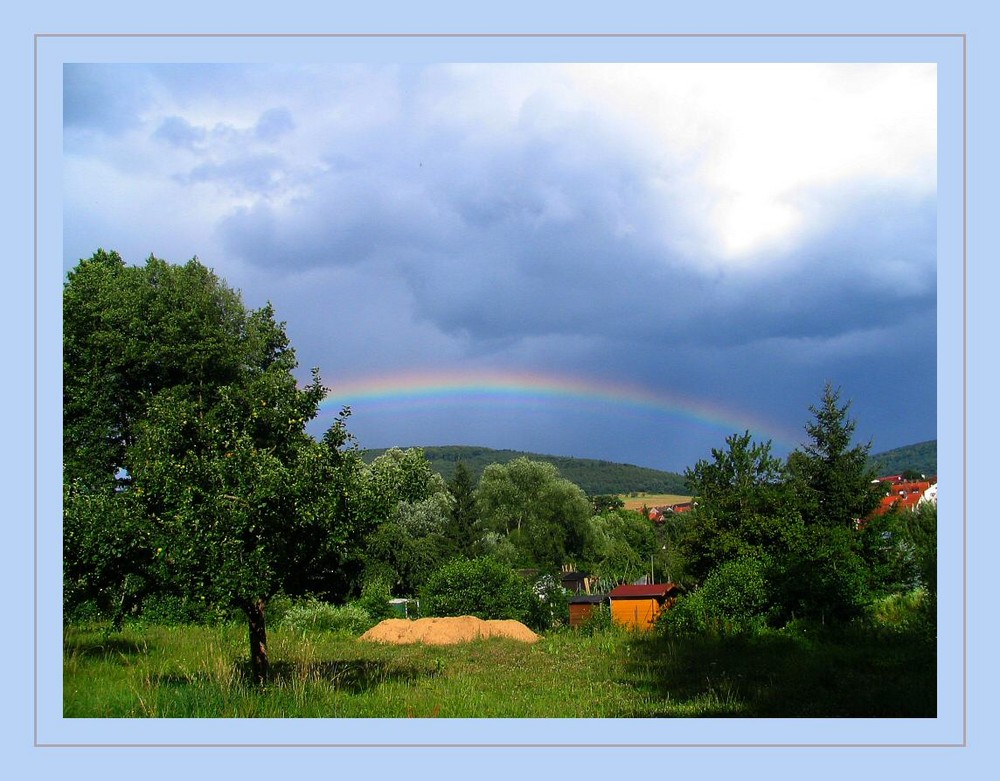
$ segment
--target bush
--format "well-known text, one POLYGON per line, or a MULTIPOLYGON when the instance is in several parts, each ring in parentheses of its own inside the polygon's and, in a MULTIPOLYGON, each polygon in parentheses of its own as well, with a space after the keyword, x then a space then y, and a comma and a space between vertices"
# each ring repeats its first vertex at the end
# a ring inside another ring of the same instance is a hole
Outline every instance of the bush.
POLYGON ((682 597, 669 609, 661 613, 658 623, 666 631, 672 634, 698 634, 707 632, 728 635, 751 634, 763 628, 771 605, 770 591, 766 575, 767 561, 760 558, 744 558, 722 564, 710 572, 702 587, 690 595, 682 597))
POLYGON ((212 605, 205 601, 185 596, 166 594, 154 594, 145 598, 142 603, 141 620, 148 623, 163 625, 210 625, 219 623, 233 617, 235 611, 212 605))
POLYGON ((371 616, 363 608, 356 604, 337 606, 312 598, 292 604, 280 619, 280 626, 301 632, 308 631, 341 631, 353 634, 361 634, 373 625, 371 616))
POLYGON ((613 622, 610 605, 603 603, 595 606, 592 612, 578 630, 586 635, 593 635, 622 629, 613 622))
POLYGON ((568 625, 569 619, 569 604, 567 594, 558 581, 551 575, 546 574, 537 579, 532 588, 534 598, 533 603, 533 608, 529 623, 532 629, 539 630, 548 630, 568 625))
POLYGON ((362 593, 356 604, 368 614, 372 621, 376 623, 392 616, 393 612, 390 604, 391 594, 390 587, 387 581, 381 578, 374 578, 366 582, 363 588, 362 593))
POLYGON ((825 623, 829 621, 844 623, 861 616, 871 600, 869 585, 869 574, 860 555, 855 551, 856 537, 855 530, 814 528, 793 551, 786 556, 774 570, 777 599, 785 619, 806 618, 825 623))
POLYGON ((530 585, 519 575, 506 565, 491 558, 480 558, 475 560, 458 559, 442 567, 430 576, 421 595, 421 614, 429 616, 456 616, 471 615, 485 620, 500 619, 512 619, 524 622, 530 622, 536 599, 530 585))

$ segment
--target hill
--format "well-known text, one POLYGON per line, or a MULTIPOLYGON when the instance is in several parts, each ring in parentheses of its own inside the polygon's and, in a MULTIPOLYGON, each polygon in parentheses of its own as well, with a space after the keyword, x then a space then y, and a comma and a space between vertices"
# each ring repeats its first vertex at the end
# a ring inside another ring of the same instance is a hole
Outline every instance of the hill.
MULTIPOLYGON (((687 495, 689 492, 682 474, 599 460, 547 455, 515 450, 502 450, 472 446, 428 446, 422 448, 433 469, 447 480, 451 479, 458 462, 463 462, 477 482, 485 467, 494 463, 504 464, 520 457, 552 463, 558 468, 561 475, 577 485, 589 495, 622 494, 638 493, 687 495)), ((881 475, 899 473, 910 470, 930 476, 936 474, 936 439, 871 455, 870 461, 881 475)), ((365 460, 370 462, 383 453, 385 449, 362 450, 365 460)))
MULTIPOLYGON (((505 464, 520 457, 551 463, 557 467, 561 476, 577 485, 590 496, 639 492, 662 494, 687 494, 687 489, 682 475, 648 468, 599 460, 546 455, 514 450, 502 450, 470 446, 429 446, 422 448, 433 469, 447 480, 451 478, 458 462, 464 463, 477 481, 486 466, 495 463, 505 464)), ((362 450, 365 460, 370 462, 383 453, 384 449, 362 450)))
POLYGON ((916 471, 929 477, 937 474, 937 444, 935 439, 886 451, 871 456, 869 461, 877 466, 877 470, 880 475, 898 474, 907 471, 916 471))

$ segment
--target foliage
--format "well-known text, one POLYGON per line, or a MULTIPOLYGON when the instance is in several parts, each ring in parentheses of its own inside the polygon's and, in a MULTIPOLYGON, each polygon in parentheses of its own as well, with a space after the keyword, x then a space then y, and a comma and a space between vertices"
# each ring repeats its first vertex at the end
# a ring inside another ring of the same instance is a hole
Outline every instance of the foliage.
POLYGON ((808 528, 790 552, 774 564, 772 580, 775 586, 777 611, 783 619, 804 618, 821 622, 846 622, 861 615, 872 598, 869 573, 856 549, 859 543, 857 533, 849 528, 814 526, 808 528))
POLYGON ((483 529, 508 537, 518 552, 519 565, 558 570, 567 558, 578 557, 585 549, 589 532, 590 504, 582 490, 560 476, 557 469, 550 464, 521 458, 504 465, 492 465, 486 468, 476 489, 476 501, 483 529))
POLYGON ((273 621, 274 625, 300 632, 312 631, 343 632, 358 635, 366 631, 376 622, 361 604, 350 604, 338 606, 313 598, 292 603, 283 613, 280 618, 273 621))
POLYGON ((88 604, 99 614, 111 619, 116 629, 120 629, 125 617, 138 611, 144 597, 153 587, 150 570, 155 554, 153 535, 132 492, 110 491, 88 487, 80 477, 63 483, 64 518, 63 523, 63 598, 65 611, 72 614, 79 605, 88 604))
POLYGON ((638 513, 628 510, 617 510, 594 516, 590 522, 591 530, 587 546, 584 552, 584 559, 590 562, 594 572, 607 587, 636 580, 650 571, 650 558, 658 549, 656 533, 651 523, 638 513))
POLYGON ((389 584, 381 579, 375 578, 367 581, 358 600, 355 604, 368 615, 374 623, 391 617, 393 613, 390 602, 391 592, 389 584))
POLYGON ((711 572, 701 587, 690 594, 681 596, 670 609, 660 612, 658 627, 669 634, 677 635, 709 633, 726 635, 751 634, 764 628, 773 601, 767 574, 769 561, 758 558, 743 558, 723 563, 711 572))
POLYGON ((908 511, 896 510, 867 519, 858 532, 857 549, 869 576, 869 589, 873 596, 884 596, 894 593, 912 590, 921 584, 920 567, 916 547, 905 535, 905 517, 912 514, 908 511))
MULTIPOLYGON (((512 450, 499 450, 481 447, 461 446, 428 446, 423 449, 432 467, 447 480, 451 480, 459 463, 465 464, 474 481, 478 481, 487 466, 494 464, 504 465, 520 458, 549 463, 556 467, 562 477, 579 486, 588 496, 623 494, 638 492, 684 494, 685 490, 684 478, 681 474, 648 468, 599 460, 546 455, 512 450)), ((363 451, 367 459, 373 459, 385 451, 377 449, 363 451)))
POLYGON ((472 557, 476 553, 478 540, 476 533, 478 514, 475 498, 475 486, 471 473, 463 462, 458 462, 447 486, 453 500, 450 517, 445 529, 445 535, 451 551, 457 556, 472 557))
POLYGON ((802 516, 807 524, 853 529, 859 520, 867 517, 880 503, 879 487, 872 482, 877 476, 869 463, 870 444, 852 445, 856 422, 848 418, 850 402, 840 405, 840 392, 828 383, 825 387, 820 405, 809 407, 815 418, 805 426, 810 442, 791 453, 787 462, 802 516))
POLYGON ((932 596, 936 596, 937 576, 937 505, 933 503, 920 503, 912 513, 899 514, 899 534, 903 541, 912 549, 915 563, 916 573, 920 585, 932 596))
POLYGON ((620 509, 624 509, 625 504, 623 499, 617 495, 600 495, 592 497, 592 509, 595 515, 599 515, 608 511, 620 509))
POLYGON ((696 504, 679 545, 686 559, 686 569, 695 580, 703 580, 715 568, 728 561, 764 555, 780 555, 800 532, 801 525, 786 486, 782 462, 771 455, 771 442, 753 443, 750 431, 727 437, 727 450, 712 449, 712 462, 702 460, 685 473, 691 489, 696 495, 696 504))
POLYGON ((579 628, 580 632, 586 635, 591 635, 623 631, 621 627, 613 621, 610 605, 602 602, 601 604, 595 605, 590 614, 579 628))
POLYGON ((67 522, 71 542, 63 551, 67 598, 105 598, 109 591, 129 590, 129 577, 143 577, 144 588, 204 601, 208 606, 235 606, 246 612, 251 632, 252 659, 259 672, 266 667, 264 604, 278 589, 292 593, 336 577, 342 548, 358 538, 347 500, 361 459, 347 446, 346 409, 319 443, 304 432, 326 392, 315 369, 310 382, 299 385, 295 353, 270 306, 247 311, 239 295, 196 260, 177 267, 150 256, 144 266, 127 267, 118 254, 100 251, 71 271, 64 289, 64 484, 70 501, 67 522), (105 526, 96 511, 103 502, 115 521, 105 526), (109 567, 92 566, 108 550, 112 555, 109 567))
POLYGON ((524 622, 530 621, 534 610, 536 598, 529 583, 508 566, 489 557, 474 559, 458 559, 442 567, 429 578, 421 593, 421 613, 428 616, 455 616, 472 615, 485 620, 494 619, 512 619, 524 622))
POLYGON ((143 600, 141 608, 141 622, 170 626, 187 625, 212 625, 232 617, 230 612, 224 606, 208 604, 205 600, 185 594, 174 594, 162 592, 156 592, 148 596, 143 600))
POLYGON ((364 545, 365 570, 369 578, 374 575, 386 580, 391 589, 403 594, 415 594, 429 575, 451 557, 454 551, 447 536, 452 520, 454 500, 443 479, 432 470, 420 449, 390 449, 363 470, 358 493, 355 499, 359 514, 366 519, 371 529, 364 545))
POLYGON ((545 574, 538 578, 531 587, 534 594, 533 609, 527 623, 537 631, 545 631, 569 625, 569 604, 567 594, 555 577, 549 574, 545 574))

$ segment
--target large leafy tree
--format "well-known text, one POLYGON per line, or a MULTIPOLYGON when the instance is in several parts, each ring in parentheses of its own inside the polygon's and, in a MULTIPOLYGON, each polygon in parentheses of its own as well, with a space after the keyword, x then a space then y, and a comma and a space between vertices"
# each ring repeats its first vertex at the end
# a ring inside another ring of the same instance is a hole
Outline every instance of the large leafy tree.
POLYGON ((391 448, 377 458, 364 471, 358 486, 357 504, 361 515, 368 520, 366 525, 372 530, 367 537, 364 551, 365 577, 368 581, 381 580, 400 593, 413 594, 433 572, 449 558, 450 550, 447 537, 454 501, 443 478, 433 470, 422 449, 418 448, 403 449, 391 448))
POLYGON ((723 563, 749 557, 782 553, 799 530, 801 523, 787 489, 783 462, 771 454, 771 442, 754 443, 750 431, 726 438, 727 449, 712 449, 712 461, 702 460, 684 473, 690 489, 696 496, 696 505, 680 543, 689 573, 697 580, 704 579, 711 570, 723 563))
POLYGON ((519 565, 558 570, 568 557, 579 557, 585 549, 590 531, 591 506, 586 494, 576 485, 560 476, 555 465, 522 457, 505 464, 494 464, 486 467, 480 479, 475 495, 481 525, 496 539, 509 542, 519 565))
POLYGON ((650 572, 652 556, 658 552, 657 535, 652 523, 640 514, 632 510, 614 509, 593 517, 590 522, 591 533, 584 556, 604 586, 610 587, 622 583, 633 581, 650 572))
POLYGON ((265 604, 278 589, 296 590, 332 574, 338 548, 358 537, 347 498, 359 464, 345 429, 346 409, 319 443, 304 431, 325 393, 317 371, 304 386, 295 379, 296 359, 281 323, 275 321, 271 307, 246 310, 239 295, 195 259, 179 267, 151 257, 144 266, 126 266, 118 254, 100 251, 71 271, 64 292, 64 474, 70 503, 64 557, 66 574, 80 593, 122 590, 129 580, 240 608, 248 618, 252 668, 259 679, 267 675, 265 604), (103 551, 111 551, 117 565, 103 570, 115 583, 104 582, 87 564, 103 551), (95 507, 112 505, 115 522, 102 529, 95 507))

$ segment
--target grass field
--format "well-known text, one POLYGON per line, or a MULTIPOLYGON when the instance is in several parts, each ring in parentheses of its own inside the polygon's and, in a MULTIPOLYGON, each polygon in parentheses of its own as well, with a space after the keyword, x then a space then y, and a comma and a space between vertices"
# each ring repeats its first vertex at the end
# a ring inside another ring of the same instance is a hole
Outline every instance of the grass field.
POLYGON ((691 496, 680 495, 676 494, 656 494, 638 493, 635 495, 621 495, 626 509, 640 510, 644 506, 651 508, 653 507, 670 505, 687 502, 691 500, 691 496))
POLYGON ((64 634, 64 716, 69 717, 441 717, 586 718, 653 717, 934 717, 936 712, 935 658, 933 644, 921 635, 865 629, 832 634, 818 629, 772 632, 754 637, 672 639, 611 629, 590 635, 570 630, 554 631, 532 645, 499 638, 452 646, 391 646, 363 642, 346 633, 276 630, 268 633, 273 675, 264 686, 251 685, 246 667, 245 626, 129 626, 116 635, 100 625, 68 626, 64 634))

